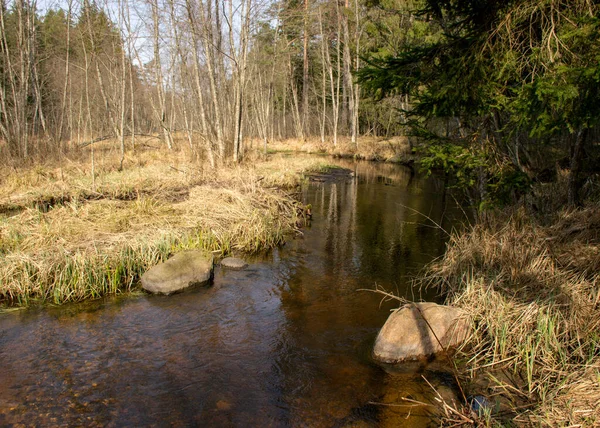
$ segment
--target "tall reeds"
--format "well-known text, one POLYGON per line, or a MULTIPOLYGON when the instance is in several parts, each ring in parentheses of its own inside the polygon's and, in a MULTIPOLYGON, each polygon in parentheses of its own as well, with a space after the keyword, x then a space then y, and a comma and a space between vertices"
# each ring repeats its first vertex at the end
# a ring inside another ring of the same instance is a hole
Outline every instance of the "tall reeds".
POLYGON ((577 211, 564 211, 543 219, 521 209, 497 213, 474 227, 469 233, 452 236, 445 256, 431 267, 425 281, 440 286, 447 294, 448 303, 468 310, 476 322, 477 328, 472 340, 462 351, 462 370, 473 379, 487 378, 488 391, 498 411, 486 423, 515 423, 519 425, 550 426, 592 426, 600 424, 600 294, 599 290, 600 232, 600 210, 596 205, 577 211))

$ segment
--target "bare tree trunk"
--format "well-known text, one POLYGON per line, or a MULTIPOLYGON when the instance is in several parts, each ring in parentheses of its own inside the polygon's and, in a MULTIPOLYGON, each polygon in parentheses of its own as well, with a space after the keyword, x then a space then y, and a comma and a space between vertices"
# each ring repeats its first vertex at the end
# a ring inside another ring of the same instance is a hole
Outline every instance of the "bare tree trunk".
POLYGON ((70 70, 70 43, 71 31, 70 31, 72 15, 72 6, 73 0, 68 0, 67 23, 66 46, 65 71, 65 79, 64 81, 59 123, 56 140, 59 147, 59 151, 62 155, 62 139, 65 113, 69 86, 70 70))
POLYGON ((75 110, 73 101, 72 78, 70 78, 69 81, 69 107, 68 111, 69 113, 67 116, 67 124, 69 131, 69 141, 73 141, 74 127, 73 113, 71 113, 75 110))
MULTIPOLYGON (((151 79, 148 77, 148 73, 144 71, 144 64, 145 62, 141 57, 139 50, 136 46, 135 40, 132 40, 129 46, 131 58, 135 57, 140 71, 139 75, 143 81, 143 87, 150 88, 153 86, 151 79)), ((150 133, 151 129, 157 124, 154 122, 162 123, 162 117, 159 104, 158 106, 154 96, 151 95, 146 97, 151 107, 153 117, 155 122, 146 121, 139 126, 141 127, 145 126, 150 133)), ((134 34, 133 27, 132 29, 130 15, 129 2, 125 0, 125 4, 127 11, 127 16, 128 18, 125 23, 129 34, 134 34)), ((132 73, 130 75, 131 81, 132 103, 133 101, 133 94, 134 90, 133 73, 134 69, 132 69, 132 73)), ((132 105, 132 112, 135 112, 135 105, 132 105)), ((156 70, 152 70, 153 75, 156 70)))
MULTIPOLYGON (((219 101, 217 92, 218 92, 216 72, 215 69, 215 52, 213 32, 209 18, 211 14, 212 7, 210 1, 207 2, 208 8, 205 10, 201 0, 198 4, 200 8, 199 14, 201 20, 203 35, 202 39, 206 56, 206 63, 209 79, 211 98, 215 116, 214 118, 218 150, 220 160, 224 162, 226 149, 223 129, 223 123, 221 107, 219 101)), ((190 0, 185 0, 189 4, 190 0)), ((192 10, 190 6, 189 10, 192 10)))
MULTIPOLYGON (((250 13, 252 4, 251 0, 243 0, 241 4, 241 26, 239 52, 235 57, 236 73, 237 80, 234 87, 234 93, 236 94, 235 107, 234 142, 233 159, 237 164, 241 159, 243 114, 244 96, 244 92, 246 84, 248 41, 250 28, 250 13)), ((230 37, 231 53, 235 52, 232 32, 230 32, 230 37)), ((232 0, 230 0, 230 27, 233 23, 232 0)))
MULTIPOLYGON (((355 83, 353 92, 354 96, 354 101, 352 121, 351 125, 352 129, 351 135, 352 143, 358 148, 359 120, 360 89, 358 83, 355 83)), ((355 71, 358 71, 360 67, 360 46, 361 32, 359 10, 358 0, 355 0, 355 71)))
MULTIPOLYGON (((168 128, 170 132, 173 140, 173 130, 177 128, 177 123, 175 119, 176 115, 177 104, 175 99, 176 97, 176 88, 177 82, 175 69, 178 55, 177 56, 177 52, 172 49, 168 49, 170 59, 169 63, 168 76, 166 83, 166 94, 168 94, 170 99, 170 107, 168 110, 168 116, 167 120, 168 128)), ((165 101, 166 104, 166 98, 165 101)))
MULTIPOLYGON (((120 138, 120 149, 121 153, 119 171, 123 170, 123 164, 125 156, 125 127, 126 105, 126 92, 127 78, 126 80, 127 64, 125 50, 125 46, 122 46, 121 51, 121 89, 120 112, 121 113, 120 120, 120 130, 119 134, 120 138)), ((118 1, 119 14, 119 26, 122 30, 124 22, 124 9, 121 0, 118 1)))
POLYGON ((349 8, 349 0, 345 0, 345 6, 342 20, 343 38, 343 65, 344 87, 344 118, 343 125, 345 130, 347 129, 348 121, 348 115, 352 121, 354 117, 354 89, 352 80, 351 69, 352 68, 351 63, 352 61, 350 47, 349 24, 348 12, 349 8))
MULTIPOLYGON (((35 117, 39 117, 44 137, 44 145, 50 138, 48 132, 42 99, 42 95, 40 79, 38 69, 38 59, 37 48, 38 44, 35 26, 36 14, 35 15, 36 4, 35 0, 29 5, 29 13, 27 14, 28 24, 28 39, 31 46, 29 53, 29 57, 28 61, 31 68, 32 87, 35 100, 35 117)), ((35 128, 35 121, 34 119, 33 127, 35 128)), ((32 129, 32 135, 36 130, 32 129)))
POLYGON ((5 86, 0 84, 0 90, 3 115, 4 121, 1 128, 3 137, 8 143, 11 154, 16 155, 20 155, 18 112, 17 82, 11 56, 11 52, 8 43, 5 22, 4 7, 0 7, 0 28, 1 32, 0 37, 3 65, 10 87, 10 93, 7 95, 5 86), (12 104, 12 109, 8 109, 9 104, 12 104))
POLYGON ((308 123, 309 101, 308 83, 309 77, 309 59, 308 55, 309 39, 309 28, 308 24, 309 20, 308 14, 309 10, 309 0, 304 0, 304 20, 303 43, 303 78, 302 85, 303 83, 302 102, 302 126, 305 136, 308 132, 308 123))
MULTIPOLYGON (((220 96, 219 98, 223 121, 222 126, 224 138, 227 144, 231 141, 235 145, 235 135, 237 135, 235 128, 237 120, 237 109, 236 104, 238 100, 237 74, 238 60, 238 54, 235 45, 236 36, 234 36, 234 6, 232 0, 214 0, 215 6, 214 15, 209 14, 208 19, 214 39, 213 43, 215 55, 214 59, 215 61, 214 69, 216 74, 216 81, 220 96), (225 52, 223 40, 223 30, 222 23, 224 20, 227 26, 229 43, 228 52, 225 52), (224 13, 226 8, 225 3, 228 3, 228 14, 224 13), (219 2, 223 2, 222 7, 219 9, 219 2), (213 20, 211 16, 214 16, 214 28, 212 25, 213 20)), ((236 2, 235 9, 237 11, 243 7, 243 2, 236 2)), ((240 18, 238 22, 242 23, 244 18, 240 18)))
POLYGON ((268 151, 267 147, 269 136, 273 140, 275 127, 272 119, 274 108, 273 103, 275 71, 277 62, 277 53, 279 29, 279 17, 281 5, 279 5, 277 16, 277 23, 275 27, 275 35, 273 39, 273 48, 271 69, 269 79, 263 81, 261 70, 257 66, 258 84, 258 88, 254 91, 255 101, 255 105, 261 107, 257 115, 260 119, 260 125, 263 141, 263 146, 264 154, 267 155, 268 151), (262 95, 262 90, 268 84, 268 95, 266 99, 262 95))
POLYGON ((305 138, 302 122, 302 118, 300 113, 298 96, 298 92, 296 84, 293 78, 293 71, 291 62, 291 58, 288 58, 288 71, 290 75, 290 81, 292 96, 292 114, 296 131, 297 138, 304 142, 305 138))
MULTIPOLYGON (((243 91, 242 87, 241 70, 242 65, 240 55, 236 54, 235 43, 233 32, 233 23, 234 19, 233 12, 233 1, 229 0, 229 18, 228 22, 229 32, 229 47, 232 57, 235 69, 233 78, 233 97, 235 101, 233 109, 231 109, 231 105, 229 101, 229 111, 233 112, 234 119, 233 124, 233 161, 238 164, 239 158, 240 137, 242 114, 242 95, 243 91)), ((243 10, 244 4, 242 0, 241 6, 243 10)), ((216 31, 220 34, 219 27, 216 31)), ((220 60, 218 64, 222 64, 220 60)))
MULTIPOLYGON (((206 149, 212 169, 216 167, 216 163, 210 137, 204 105, 205 105, 202 91, 202 87, 200 78, 201 74, 200 69, 200 57, 197 25, 194 16, 194 12, 190 0, 186 0, 186 10, 192 39, 193 51, 194 80, 196 87, 196 93, 198 100, 198 108, 200 113, 201 125, 201 132, 206 141, 206 149)), ((182 55, 181 50, 180 51, 180 55, 182 55)))
POLYGON ((257 66, 255 66, 255 75, 251 80, 254 84, 252 89, 252 101, 251 105, 254 109, 254 117, 258 123, 257 130, 258 135, 263 141, 263 149, 265 156, 267 153, 267 146, 269 134, 269 126, 271 111, 272 85, 272 79, 268 80, 264 78, 262 70, 257 66), (268 96, 264 97, 264 90, 267 85, 268 87, 268 96))
MULTIPOLYGON (((341 70, 340 47, 339 43, 336 43, 337 69, 336 75, 334 78, 333 66, 331 60, 328 41, 323 37, 322 44, 322 48, 326 66, 329 73, 329 78, 332 103, 332 110, 333 140, 334 146, 337 146, 338 129, 340 112, 340 80, 341 70)), ((339 11, 339 6, 336 9, 338 19, 337 24, 338 36, 340 33, 341 27, 339 11)), ((322 34, 324 34, 321 14, 320 13, 319 18, 320 29, 322 34)))
POLYGON ((119 138, 119 129, 110 100, 107 95, 106 92, 103 75, 100 69, 100 61, 97 50, 95 37, 91 22, 89 0, 84 1, 84 8, 87 15, 86 17, 92 52, 91 53, 94 57, 92 58, 95 66, 96 74, 101 95, 104 103, 104 107, 111 127, 112 127, 116 137, 119 138))
MULTIPOLYGON (((84 56, 85 66, 85 92, 87 112, 87 119, 88 135, 90 139, 93 139, 93 135, 92 116, 90 102, 89 75, 90 63, 86 46, 84 41, 82 38, 82 44, 84 56)), ((95 180, 95 168, 94 143, 91 146, 91 164, 92 186, 92 191, 95 192, 96 191, 95 180)))
MULTIPOLYGON (((130 121, 131 143, 131 148, 134 153, 136 148, 135 141, 136 130, 135 121, 135 95, 134 80, 134 76, 133 78, 134 72, 133 67, 130 67, 129 74, 130 99, 130 121)), ((130 55, 131 57, 131 50, 130 55)))
MULTIPOLYGON (((133 152, 135 152, 135 134, 136 130, 135 125, 135 98, 134 75, 134 69, 132 64, 130 64, 129 76, 130 98, 130 111, 131 119, 130 117, 131 147, 133 152)), ((131 19, 129 7, 127 0, 123 0, 124 23, 128 34, 128 54, 131 62, 133 58, 134 42, 134 35, 131 29, 131 19)))
POLYGON ((28 32, 28 20, 26 16, 29 12, 25 7, 23 0, 16 0, 16 8, 18 19, 17 44, 20 58, 19 63, 19 88, 15 103, 17 122, 16 122, 19 140, 21 143, 22 156, 26 159, 29 155, 28 121, 27 106, 27 99, 29 94, 30 72, 31 69, 29 64, 31 47, 28 32))
MULTIPOLYGON (((169 0, 169 6, 171 26, 175 42, 175 48, 180 61, 180 66, 181 92, 186 93, 184 85, 187 83, 193 85, 192 80, 190 77, 187 65, 187 55, 184 55, 181 45, 181 39, 178 27, 175 10, 174 0, 169 0)), ((190 114, 190 109, 187 100, 187 95, 183 95, 183 99, 181 101, 185 127, 189 146, 192 153, 195 154, 195 148, 193 142, 193 114, 190 114)), ((203 135, 206 129, 202 129, 203 135)), ((175 68, 173 68, 173 73, 175 72, 175 68)))
POLYGON ((172 135, 167 125, 166 108, 166 102, 164 90, 164 85, 160 53, 160 37, 158 0, 151 0, 151 4, 153 27, 154 62, 155 82, 159 105, 159 123, 163 131, 164 137, 170 151, 173 147, 172 135))
POLYGON ((321 143, 325 143, 325 131, 327 112, 327 104, 326 100, 327 90, 327 59, 325 53, 325 45, 329 42, 323 30, 322 19, 322 13, 321 6, 319 6, 319 26, 321 38, 321 47, 322 77, 322 117, 320 127, 321 139, 321 143))
POLYGON ((84 95, 85 95, 83 91, 80 95, 78 112, 77 123, 77 143, 81 142, 82 138, 81 132, 82 128, 82 121, 84 121, 83 116, 84 95))
POLYGON ((286 138, 287 138, 287 85, 287 81, 285 85, 284 84, 284 89, 282 97, 282 110, 283 108, 282 117, 282 121, 283 135, 281 132, 281 128, 279 134, 279 139, 286 138))

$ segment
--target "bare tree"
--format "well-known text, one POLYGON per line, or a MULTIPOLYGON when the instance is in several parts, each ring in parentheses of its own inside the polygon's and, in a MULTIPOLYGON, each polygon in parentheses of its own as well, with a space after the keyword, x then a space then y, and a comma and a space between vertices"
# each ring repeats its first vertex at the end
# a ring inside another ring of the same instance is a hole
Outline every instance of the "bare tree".
MULTIPOLYGON (((30 3, 24 0, 15 0, 14 5, 14 19, 16 19, 16 30, 13 34, 15 39, 14 46, 10 46, 6 25, 6 8, 5 4, 0 4, 0 42, 3 70, 6 74, 7 88, 3 84, 1 92, 2 116, 0 131, 7 142, 11 152, 14 156, 29 157, 29 135, 30 115, 28 109, 29 105, 28 100, 32 90, 32 75, 34 56, 34 41, 35 1, 30 3)), ((37 95, 36 110, 37 115, 37 105, 42 99, 37 95)))
POLYGON ((209 129, 204 104, 205 106, 201 82, 200 59, 199 32, 194 10, 190 0, 186 0, 186 9, 189 27, 192 40, 193 56, 194 76, 194 80, 196 87, 196 93, 198 101, 198 106, 201 122, 201 130, 202 134, 206 140, 208 157, 211 165, 214 169, 216 165, 212 144, 211 137, 213 133, 209 133, 209 129))
POLYGON ((244 101, 244 92, 246 84, 248 49, 252 0, 241 0, 240 11, 241 26, 239 36, 239 44, 237 48, 232 29, 234 20, 233 5, 233 0, 229 0, 229 18, 228 23, 229 29, 231 57, 235 67, 235 77, 233 83, 233 92, 235 96, 234 117, 235 118, 234 129, 233 161, 237 163, 241 160, 242 130, 242 125, 244 101))
POLYGON ((134 72, 134 68, 131 62, 133 54, 135 39, 135 34, 132 30, 129 3, 127 0, 123 0, 123 7, 122 11, 123 15, 123 25, 125 26, 128 36, 127 45, 130 65, 129 66, 129 77, 130 99, 130 122, 131 144, 132 151, 135 151, 135 137, 136 133, 135 120, 135 110, 136 112, 135 97, 134 72))
MULTIPOLYGON (((90 67, 90 61, 86 46, 85 40, 83 38, 81 39, 82 45, 82 51, 84 56, 85 85, 85 90, 84 92, 86 100, 86 106, 87 114, 86 127, 88 131, 88 136, 92 142, 94 132, 92 122, 92 115, 90 99, 89 71, 90 67)), ((95 191, 95 157, 94 144, 92 143, 91 146, 91 165, 92 187, 92 191, 96 192, 95 191)))
POLYGON ((166 109, 166 104, 162 66, 160 51, 160 46, 161 42, 160 37, 160 25, 158 0, 150 0, 152 20, 153 40, 153 50, 154 54, 153 61, 153 65, 155 82, 155 87, 158 99, 158 103, 159 123, 163 131, 165 141, 169 149, 172 149, 173 143, 170 127, 168 125, 166 109))
MULTIPOLYGON (((352 143, 358 146, 359 120, 360 91, 360 87, 355 81, 353 91, 353 101, 351 127, 351 139, 352 143)), ((355 25, 354 39, 355 47, 355 66, 354 70, 357 71, 360 69, 360 43, 362 35, 362 28, 360 24, 360 9, 358 0, 354 0, 355 11, 354 9, 355 25)))
MULTIPOLYGON (((338 13, 341 14, 341 21, 343 33, 343 78, 344 85, 343 110, 343 123, 344 129, 347 129, 348 121, 348 115, 352 121, 354 117, 354 87, 352 82, 351 65, 352 61, 350 47, 349 22, 348 12, 349 8, 349 0, 345 0, 344 10, 340 12, 340 9, 338 5, 338 13)), ((338 37, 338 42, 340 41, 338 37)))
POLYGON ((303 74, 302 83, 303 87, 302 102, 302 127, 304 132, 307 131, 309 107, 309 65, 309 37, 310 39, 309 30, 309 0, 304 0, 303 33, 303 74))
POLYGON ((0 130, 4 139, 8 144, 13 155, 18 154, 19 150, 18 144, 19 130, 15 125, 18 125, 18 110, 15 102, 17 98, 17 82, 12 62, 12 53, 8 43, 6 28, 5 8, 4 1, 0 5, 0 45, 2 56, 2 67, 6 75, 6 80, 10 88, 8 88, 3 84, 0 88, 0 102, 2 107, 3 119, 0 123, 0 130), (9 109, 10 104, 14 107, 9 109))
POLYGON ((67 103, 67 97, 69 92, 70 72, 71 67, 70 60, 71 38, 71 26, 73 6, 73 0, 68 0, 67 7, 67 15, 65 61, 65 75, 60 110, 60 118, 56 136, 56 140, 59 146, 59 151, 61 151, 62 140, 64 124, 64 118, 66 113, 67 103))
MULTIPOLYGON (((323 26, 322 13, 320 9, 319 14, 319 25, 321 33, 322 45, 321 47, 325 65, 329 75, 330 90, 332 103, 332 129, 334 147, 337 145, 338 131, 340 112, 341 60, 341 51, 339 43, 336 43, 336 72, 334 75, 334 70, 331 58, 329 46, 329 37, 325 34, 323 26)), ((337 27, 337 33, 339 36, 341 28, 341 23, 339 6, 336 5, 337 27)))
MULTIPOLYGON (((218 92, 217 79, 215 67, 215 58, 216 54, 215 43, 215 35, 211 24, 212 10, 212 4, 209 0, 205 7, 202 1, 197 2, 199 9, 198 14, 200 18, 202 40, 206 57, 206 64, 210 87, 210 93, 214 116, 213 122, 215 127, 217 144, 220 160, 224 162, 226 149, 223 128, 223 117, 218 97, 218 92)), ((193 8, 190 0, 185 0, 188 8, 188 13, 193 13, 193 8)), ((192 33, 198 30, 195 28, 191 28, 192 33)))
POLYGON ((358 0, 313 3, 308 0, 294 3, 253 0, 99 0, 62 0, 65 15, 49 15, 48 26, 44 24, 46 17, 36 15, 36 0, 0 0, 11 5, 0 7, 0 137, 7 142, 12 156, 23 157, 48 148, 62 154, 66 139, 116 139, 115 149, 120 151, 120 167, 123 167, 127 148, 136 149, 136 136, 158 132, 168 148, 173 148, 175 134, 181 130, 194 154, 203 153, 213 167, 229 160, 242 162, 245 141, 258 136, 266 149, 269 139, 294 137, 303 140, 315 134, 324 142, 329 138, 337 145, 340 135, 346 131, 357 145, 359 126, 360 89, 351 76, 360 66, 364 8, 358 0), (55 31, 49 51, 44 31, 55 31))

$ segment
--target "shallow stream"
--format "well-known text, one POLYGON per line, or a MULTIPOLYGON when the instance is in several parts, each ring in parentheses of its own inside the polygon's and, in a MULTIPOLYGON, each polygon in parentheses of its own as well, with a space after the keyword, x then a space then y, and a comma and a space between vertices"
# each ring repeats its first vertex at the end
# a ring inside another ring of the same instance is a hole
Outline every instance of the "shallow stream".
POLYGON ((304 202, 312 204, 313 219, 301 236, 266 254, 247 259, 249 268, 237 272, 217 267, 212 287, 191 289, 170 297, 142 295, 123 296, 87 303, 24 310, 0 314, 0 425, 34 426, 312 426, 436 426, 437 392, 451 399, 454 390, 452 377, 441 365, 390 374, 372 361, 371 350, 378 331, 397 302, 382 302, 382 295, 360 290, 378 286, 411 299, 436 299, 433 292, 423 295, 409 287, 409 278, 444 250, 447 236, 433 221, 449 230, 463 214, 442 196, 442 185, 434 179, 420 179, 400 165, 338 162, 354 171, 350 177, 325 178, 304 187, 304 202), (432 405, 422 405, 407 401, 403 397, 432 405))

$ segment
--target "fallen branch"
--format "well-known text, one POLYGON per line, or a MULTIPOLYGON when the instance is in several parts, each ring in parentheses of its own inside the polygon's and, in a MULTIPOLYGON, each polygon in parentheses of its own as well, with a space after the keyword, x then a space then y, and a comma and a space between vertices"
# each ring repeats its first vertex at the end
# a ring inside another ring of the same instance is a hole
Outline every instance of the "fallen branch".
MULTIPOLYGON (((82 148, 86 147, 95 143, 117 138, 117 136, 113 135, 107 135, 99 137, 98 137, 92 140, 85 142, 79 144, 77 147, 82 148)), ((160 137, 148 134, 140 134, 138 133, 134 134, 128 134, 123 137, 130 137, 133 135, 141 137, 147 137, 151 139, 157 139, 161 140, 161 138, 160 137)))

